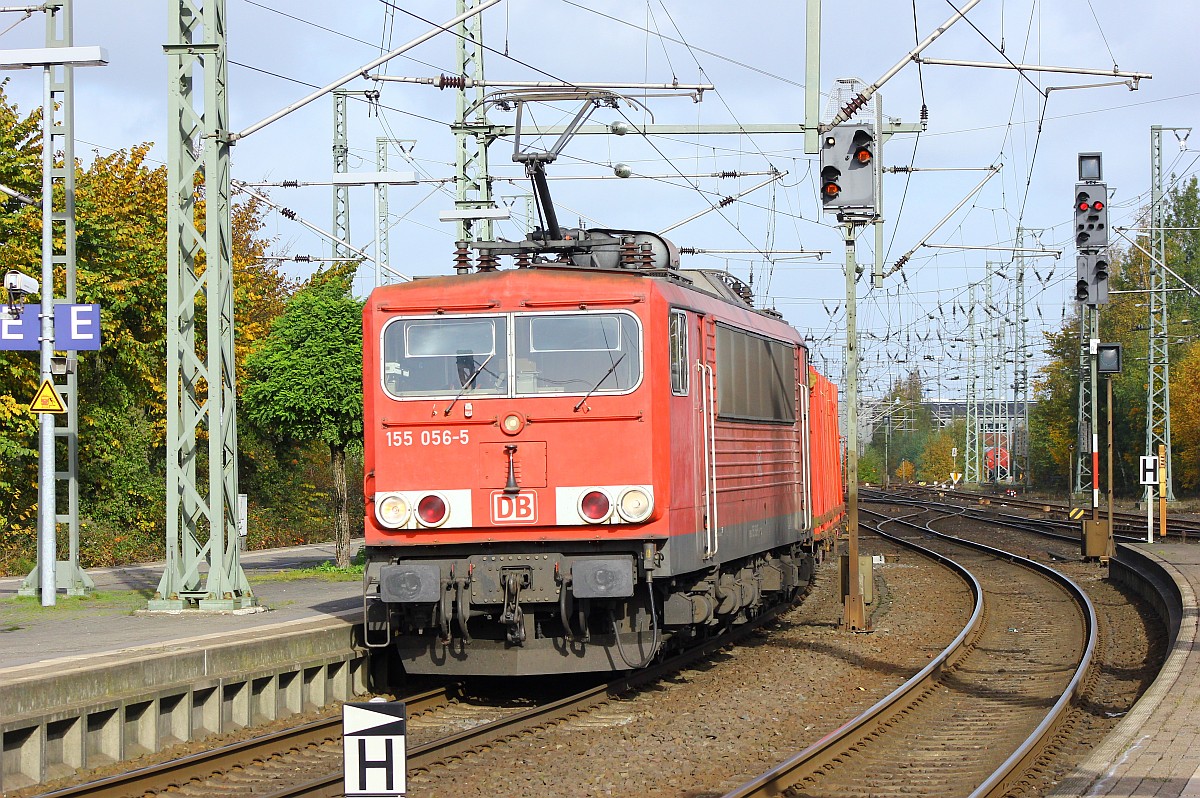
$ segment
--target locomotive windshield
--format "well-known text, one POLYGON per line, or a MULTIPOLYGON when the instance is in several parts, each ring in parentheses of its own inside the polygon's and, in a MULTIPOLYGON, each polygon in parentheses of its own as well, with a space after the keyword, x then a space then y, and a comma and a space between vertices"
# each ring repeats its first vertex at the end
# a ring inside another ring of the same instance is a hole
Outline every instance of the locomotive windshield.
POLYGON ((464 389, 476 395, 506 395, 508 318, 474 316, 402 319, 389 324, 384 333, 384 384, 389 393, 399 396, 434 396, 455 395, 464 389))
POLYGON ((625 312, 584 312, 576 313, 554 313, 397 318, 388 323, 383 332, 384 388, 393 397, 577 395, 631 392, 640 383, 642 374, 641 328, 636 316, 625 312))

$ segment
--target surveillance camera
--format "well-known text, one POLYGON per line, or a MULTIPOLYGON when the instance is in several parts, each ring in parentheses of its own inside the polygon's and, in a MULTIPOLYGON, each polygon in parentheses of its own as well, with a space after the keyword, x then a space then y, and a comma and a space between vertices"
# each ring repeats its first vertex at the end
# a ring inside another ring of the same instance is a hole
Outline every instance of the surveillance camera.
POLYGON ((19 300, 30 294, 35 294, 39 292, 39 281, 18 271, 10 271, 5 274, 4 287, 11 300, 19 300))

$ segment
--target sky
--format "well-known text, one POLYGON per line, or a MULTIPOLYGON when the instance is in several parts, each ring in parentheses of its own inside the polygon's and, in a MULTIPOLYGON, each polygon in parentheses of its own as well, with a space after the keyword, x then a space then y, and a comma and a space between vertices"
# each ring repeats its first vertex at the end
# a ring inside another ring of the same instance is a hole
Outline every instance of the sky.
MULTIPOLYGON (((877 94, 884 116, 915 124, 927 108, 927 130, 891 137, 880 160, 884 166, 937 170, 884 175, 884 279, 882 289, 860 279, 856 294, 864 394, 878 396, 916 367, 930 397, 961 398, 971 296, 979 331, 989 327, 997 387, 1012 383, 1013 362, 1024 358, 1034 370, 1045 363, 1041 332, 1059 328, 1075 311, 1072 212, 1078 152, 1103 152, 1113 225, 1133 225, 1149 199, 1151 126, 1188 127, 1200 121, 1199 3, 1105 0, 983 0, 921 54, 933 58, 1110 69, 1153 74, 1133 91, 1122 81, 1104 77, 907 63, 877 94), (1028 352, 1012 352, 1016 272, 1025 274, 1028 352), (893 268, 982 180, 989 165, 1001 168, 899 270, 893 268), (1059 252, 1014 263, 1012 252, 962 247, 1012 247, 1022 226, 1026 245, 1059 252)), ((750 252, 685 256, 684 267, 725 269, 754 287, 757 304, 776 308, 811 340, 815 363, 841 382, 846 304, 843 243, 835 218, 819 208, 816 156, 805 155, 800 135, 577 136, 549 168, 553 196, 563 225, 657 231, 709 210, 667 234, 678 246, 750 252), (712 204, 758 185, 771 168, 788 174, 715 211, 712 204), (613 177, 616 163, 629 164, 633 178, 613 177), (824 250, 822 257, 763 253, 824 250), (708 176, 728 170, 749 174, 734 179, 708 176)), ((489 80, 714 84, 699 102, 681 92, 595 111, 591 120, 688 125, 800 124, 804 114, 805 2, 692 0, 507 0, 483 13, 485 75, 489 80)), ((456 15, 449 0, 342 0, 227 0, 230 126, 243 129, 456 15)), ((407 160, 398 147, 389 152, 389 168, 415 171, 428 182, 389 189, 391 268, 409 276, 445 274, 451 271, 455 227, 438 219, 452 204, 454 157, 455 92, 427 86, 356 79, 343 88, 382 91, 377 106, 354 98, 348 111, 349 171, 373 171, 377 138, 415 141, 407 160)), ((76 70, 76 152, 81 159, 153 141, 152 159, 166 161, 168 0, 74 0, 74 43, 105 46, 110 65, 76 70)), ((867 0, 854 4, 824 2, 821 88, 828 93, 840 77, 874 83, 968 0, 867 0)), ((324 97, 236 143, 232 152, 233 178, 248 182, 327 182, 332 174, 333 100, 324 97)), ((514 214, 496 230, 503 238, 522 238, 529 183, 503 139, 489 150, 495 194, 514 214)), ((377 70, 393 76, 431 77, 457 73, 454 40, 444 32, 377 70)), ((330 244, 274 210, 266 217, 272 255, 328 257, 330 244)), ((271 198, 317 227, 332 230, 332 188, 265 188, 271 198)), ((43 15, 6 11, 23 3, 0 0, 0 50, 44 45, 43 15)), ((370 188, 352 188, 350 229, 353 246, 373 252, 374 210, 370 188)), ((1197 173, 1200 135, 1184 150, 1172 132, 1163 133, 1167 172, 1182 180, 1197 173)), ((39 73, 9 72, 6 92, 24 112, 41 105, 39 73)), ((559 125, 576 112, 573 103, 534 106, 535 122, 559 125)), ((865 234, 856 246, 859 263, 875 260, 873 233, 865 234)), ((285 260, 285 273, 302 280, 316 265, 285 260)), ((514 114, 492 106, 491 122, 512 125, 514 114)), ((364 268, 356 290, 368 292, 375 276, 364 268)))

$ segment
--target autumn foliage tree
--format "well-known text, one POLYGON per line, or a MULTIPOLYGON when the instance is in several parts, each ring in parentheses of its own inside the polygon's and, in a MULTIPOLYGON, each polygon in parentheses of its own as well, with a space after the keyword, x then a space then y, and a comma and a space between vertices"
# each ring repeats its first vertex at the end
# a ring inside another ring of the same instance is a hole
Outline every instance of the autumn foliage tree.
MULTIPOLYGON (((81 559, 85 567, 161 557, 165 528, 166 318, 166 167, 149 162, 150 144, 142 144, 76 164, 77 302, 101 305, 102 349, 77 353, 80 406, 81 559)), ((27 410, 40 378, 36 355, 0 350, 0 573, 20 573, 31 568, 36 549, 37 418, 27 410)), ((267 332, 293 288, 273 263, 262 258, 270 242, 262 234, 263 210, 251 201, 235 204, 233 219, 233 262, 239 372, 247 351, 267 332)), ((40 196, 41 176, 40 109, 24 116, 6 98, 0 81, 0 183, 27 195, 40 196)), ((0 196, 0 271, 11 269, 36 274, 41 260, 41 208, 0 196)), ((55 296, 64 296, 65 274, 56 273, 55 296)), ((199 198, 198 221, 203 220, 203 197, 199 198)))

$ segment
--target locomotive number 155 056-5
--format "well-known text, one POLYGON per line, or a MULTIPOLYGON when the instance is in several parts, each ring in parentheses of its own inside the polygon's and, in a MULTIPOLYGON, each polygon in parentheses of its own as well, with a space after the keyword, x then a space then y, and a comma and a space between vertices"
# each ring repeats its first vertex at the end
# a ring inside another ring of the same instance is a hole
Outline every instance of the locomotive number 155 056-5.
POLYGON ((412 430, 396 431, 386 431, 387 446, 447 446, 455 444, 465 445, 469 443, 469 433, 467 429, 452 430, 446 429, 423 430, 416 434, 412 430))

